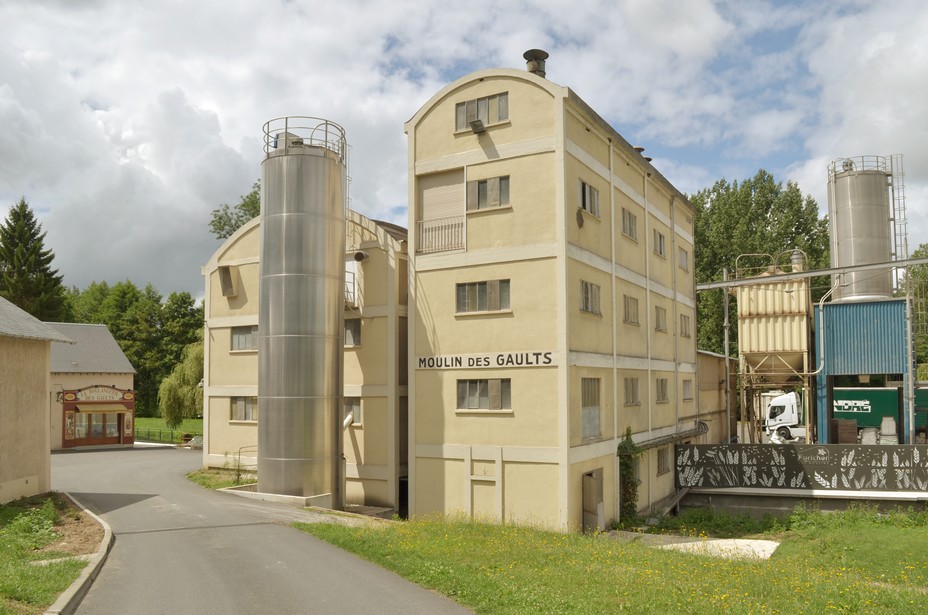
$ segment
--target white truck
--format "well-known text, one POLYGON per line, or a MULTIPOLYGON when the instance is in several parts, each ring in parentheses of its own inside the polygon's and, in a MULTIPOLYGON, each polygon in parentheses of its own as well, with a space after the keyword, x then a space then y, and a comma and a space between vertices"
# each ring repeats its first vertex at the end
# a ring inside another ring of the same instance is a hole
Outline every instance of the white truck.
POLYGON ((805 417, 805 410, 800 397, 796 392, 780 394, 772 398, 767 405, 763 418, 764 430, 770 438, 776 435, 779 439, 788 440, 799 437, 806 438, 805 417))

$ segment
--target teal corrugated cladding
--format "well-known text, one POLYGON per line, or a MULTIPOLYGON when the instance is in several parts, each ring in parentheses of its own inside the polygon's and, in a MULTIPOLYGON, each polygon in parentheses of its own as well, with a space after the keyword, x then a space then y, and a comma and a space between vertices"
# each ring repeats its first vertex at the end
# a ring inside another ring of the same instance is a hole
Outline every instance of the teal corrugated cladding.
MULTIPOLYGON (((905 300, 891 300, 854 303, 836 303, 824 305, 824 315, 825 327, 823 332, 819 322, 820 313, 817 306, 815 310, 817 338, 817 345, 824 343, 825 359, 825 369, 829 375, 846 375, 892 373, 903 374, 906 370, 905 366, 907 346, 905 308, 905 300)), ((816 363, 821 355, 816 352, 816 363)))
MULTIPOLYGON (((824 308, 824 329, 821 322, 822 314, 818 306, 814 307, 815 331, 815 364, 823 369, 816 378, 817 416, 817 426, 819 443, 828 443, 828 415, 827 384, 829 376, 868 374, 902 374, 906 391, 911 374, 907 362, 907 328, 905 299, 850 303, 825 303, 824 308), (824 365, 820 364, 824 343, 824 365)), ((908 412, 902 417, 904 439, 908 439, 909 427, 908 412)))

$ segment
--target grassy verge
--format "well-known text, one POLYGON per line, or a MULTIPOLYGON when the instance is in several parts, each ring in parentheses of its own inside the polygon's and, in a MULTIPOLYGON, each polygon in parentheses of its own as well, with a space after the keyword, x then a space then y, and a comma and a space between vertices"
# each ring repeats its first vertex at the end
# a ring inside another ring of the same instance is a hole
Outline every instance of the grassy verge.
POLYGON ((75 580, 86 563, 78 560, 68 560, 40 565, 34 565, 37 560, 64 556, 68 554, 43 552, 39 555, 38 550, 56 540, 55 525, 68 506, 55 494, 22 499, 0 506, 0 613, 42 613, 75 580))
MULTIPOLYGON (((603 537, 552 533, 521 527, 422 519, 384 526, 355 528, 325 524, 297 525, 300 529, 394 571, 416 583, 449 596, 479 613, 514 613, 539 612, 570 613, 618 612, 645 613, 791 613, 824 612, 851 613, 922 613, 928 597, 928 536, 924 514, 878 515, 869 509, 834 516, 800 510, 763 536, 783 541, 774 556, 768 561, 735 561, 661 550, 603 537), (888 550, 885 540, 895 544, 888 550)), ((685 533, 706 534, 704 530, 690 526, 685 533)))
POLYGON ((164 419, 157 417, 135 417, 135 436, 137 440, 142 440, 173 443, 178 444, 182 443, 184 434, 203 435, 203 419, 185 419, 180 426, 172 428, 166 425, 164 419))
POLYGON ((247 470, 242 470, 237 472, 232 468, 204 468, 187 474, 188 479, 208 489, 221 489, 255 482, 256 478, 255 472, 247 470))

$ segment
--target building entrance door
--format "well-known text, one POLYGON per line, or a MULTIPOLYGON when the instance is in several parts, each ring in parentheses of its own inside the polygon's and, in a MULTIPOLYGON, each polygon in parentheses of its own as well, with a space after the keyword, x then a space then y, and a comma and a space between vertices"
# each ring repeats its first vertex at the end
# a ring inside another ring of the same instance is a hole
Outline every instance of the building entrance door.
POLYGON ((86 435, 84 440, 76 442, 78 446, 87 445, 118 444, 120 441, 122 414, 114 412, 91 412, 89 413, 79 413, 79 424, 83 418, 84 427, 83 431, 86 435))
POLYGON ((603 472, 601 468, 582 475, 582 520, 584 533, 601 531, 605 530, 605 518, 603 499, 603 472))

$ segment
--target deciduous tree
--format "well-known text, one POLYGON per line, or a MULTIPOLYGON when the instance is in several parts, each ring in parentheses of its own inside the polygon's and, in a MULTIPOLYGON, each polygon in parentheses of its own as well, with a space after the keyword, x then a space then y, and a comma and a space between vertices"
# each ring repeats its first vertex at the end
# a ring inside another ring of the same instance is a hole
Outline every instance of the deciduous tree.
MULTIPOLYGON (((734 278, 737 257, 750 254, 769 255, 775 258, 783 252, 798 248, 807 254, 809 269, 827 268, 829 260, 828 219, 819 218, 817 204, 811 196, 803 196, 795 182, 787 182, 785 186, 762 168, 754 177, 741 182, 722 180, 690 197, 696 209, 695 230, 695 259, 697 284, 721 280, 726 267, 734 278)), ((724 313, 722 291, 703 291, 697 297, 697 344, 700 349, 723 353, 724 313)), ((731 327, 732 355, 737 355, 737 315, 735 302, 731 300, 729 316, 731 327)), ((812 278, 813 300, 817 300, 828 288, 828 279, 812 278)), ((757 264, 770 261, 765 256, 744 258, 739 264, 757 264)))
POLYGON ((185 418, 190 418, 201 416, 203 412, 203 392, 200 385, 203 377, 204 361, 204 350, 202 341, 197 341, 184 348, 181 361, 176 365, 168 376, 162 380, 158 392, 159 411, 168 426, 173 428, 179 426, 185 418))
POLYGON ((239 203, 233 207, 223 203, 216 209, 212 211, 209 227, 217 239, 225 239, 229 237, 239 228, 260 214, 260 179, 254 182, 252 191, 245 195, 242 195, 239 203))

